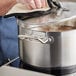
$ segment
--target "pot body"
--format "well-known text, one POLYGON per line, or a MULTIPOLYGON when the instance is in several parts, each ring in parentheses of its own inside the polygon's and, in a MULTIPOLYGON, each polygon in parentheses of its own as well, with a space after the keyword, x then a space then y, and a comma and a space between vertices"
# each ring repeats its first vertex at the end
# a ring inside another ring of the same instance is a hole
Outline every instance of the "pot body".
MULTIPOLYGON (((28 27, 30 28, 34 27, 48 25, 53 27, 56 22, 59 23, 56 25, 61 26, 76 26, 76 16, 73 15, 76 15, 76 12, 74 7, 76 4, 74 1, 72 5, 72 3, 67 3, 65 4, 64 2, 64 6, 70 9, 70 10, 67 14, 67 12, 62 13, 62 15, 59 19, 59 17, 54 18, 53 16, 53 19, 50 15, 43 17, 41 17, 36 19, 36 18, 24 21, 19 21, 20 25, 19 23, 19 42, 20 54, 20 58, 23 62, 33 66, 39 69, 39 70, 42 69, 42 71, 48 69, 49 67, 49 73, 59 76, 62 76, 58 74, 60 74, 65 75, 63 74, 68 74, 76 72, 76 30, 74 29, 62 31, 61 32, 57 31, 56 32, 55 30, 58 28, 56 28, 52 31, 42 31, 42 29, 34 28, 32 31, 31 29, 29 30, 25 29, 28 27), (60 22, 57 22, 58 20, 60 22), (74 17, 71 17, 72 16, 74 17), (20 36, 21 35, 23 36, 20 36)), ((47 29, 45 28, 44 28, 45 30, 47 29)))
MULTIPOLYGON (((31 36, 33 35, 41 37, 40 36, 44 37, 43 38, 47 37, 45 38, 50 38, 51 41, 50 41, 43 43, 36 39, 30 38, 23 38, 21 39, 20 37, 19 42, 20 48, 19 46, 20 50, 20 57, 22 61, 31 65, 39 67, 66 67, 74 65, 76 65, 76 30, 67 30, 69 31, 59 32, 46 32, 48 33, 44 32, 34 31, 30 31, 27 32, 30 33, 30 37, 31 36), (31 33, 32 32, 32 35, 31 35, 31 33)), ((22 35, 22 30, 20 30, 22 28, 19 28, 19 36, 21 33, 22 35)), ((47 39, 41 39, 45 41, 47 39)), ((24 31, 23 33, 25 34, 24 31)))

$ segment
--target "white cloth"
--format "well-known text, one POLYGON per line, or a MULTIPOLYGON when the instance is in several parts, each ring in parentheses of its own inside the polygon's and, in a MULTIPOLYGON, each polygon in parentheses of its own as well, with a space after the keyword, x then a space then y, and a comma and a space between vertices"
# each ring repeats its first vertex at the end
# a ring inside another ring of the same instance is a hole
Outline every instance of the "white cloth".
POLYGON ((20 3, 19 3, 15 5, 14 6, 11 10, 10 9, 6 15, 13 13, 26 13, 36 11, 44 10, 44 11, 50 8, 48 7, 40 9, 36 9, 32 10, 29 9, 24 5, 20 3))

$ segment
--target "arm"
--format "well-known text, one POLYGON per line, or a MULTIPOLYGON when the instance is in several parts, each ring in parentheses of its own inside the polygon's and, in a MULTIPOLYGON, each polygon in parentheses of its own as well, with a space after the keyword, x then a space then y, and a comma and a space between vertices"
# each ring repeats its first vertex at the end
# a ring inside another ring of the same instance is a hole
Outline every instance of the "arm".
POLYGON ((41 8, 46 6, 46 0, 0 0, 0 16, 2 16, 6 14, 16 3, 23 3, 24 4, 31 9, 41 8))
POLYGON ((16 0, 0 0, 0 16, 2 16, 6 14, 16 3, 16 0))

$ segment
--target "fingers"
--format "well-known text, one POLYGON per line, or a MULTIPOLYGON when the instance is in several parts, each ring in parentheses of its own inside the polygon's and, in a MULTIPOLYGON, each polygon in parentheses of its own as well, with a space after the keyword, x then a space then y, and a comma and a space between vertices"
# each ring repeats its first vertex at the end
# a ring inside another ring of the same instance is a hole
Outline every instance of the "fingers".
POLYGON ((37 9, 42 8, 46 7, 46 0, 20 0, 21 2, 22 3, 26 5, 29 9, 36 9, 39 8, 37 9))
POLYGON ((41 0, 42 6, 43 8, 46 7, 46 0, 41 0))
POLYGON ((36 9, 35 1, 33 0, 25 0, 28 6, 32 9, 36 9))
POLYGON ((45 0, 34 0, 35 2, 36 8, 43 8, 47 6, 47 1, 45 0))
POLYGON ((41 0, 34 0, 36 7, 37 8, 41 8, 42 7, 42 3, 41 0))

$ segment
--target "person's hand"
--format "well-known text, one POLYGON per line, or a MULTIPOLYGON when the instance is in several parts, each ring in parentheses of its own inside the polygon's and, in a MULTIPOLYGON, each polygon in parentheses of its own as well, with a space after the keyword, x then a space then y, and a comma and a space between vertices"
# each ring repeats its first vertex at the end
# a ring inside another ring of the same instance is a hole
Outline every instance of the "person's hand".
POLYGON ((17 2, 25 4, 28 8, 33 9, 42 8, 46 7, 46 0, 17 0, 17 2))

